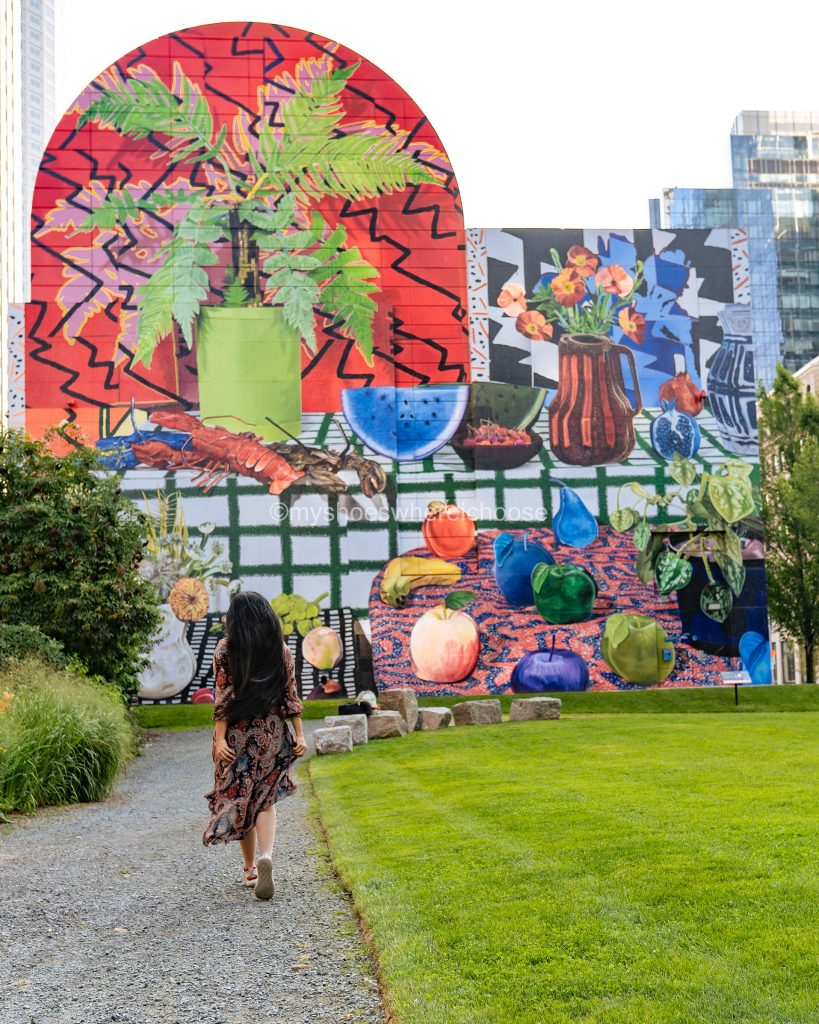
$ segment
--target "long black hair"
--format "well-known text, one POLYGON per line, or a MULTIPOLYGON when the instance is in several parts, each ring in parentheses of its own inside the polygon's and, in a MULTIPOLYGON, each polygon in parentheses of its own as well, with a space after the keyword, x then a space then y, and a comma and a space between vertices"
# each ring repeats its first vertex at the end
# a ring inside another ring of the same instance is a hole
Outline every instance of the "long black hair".
POLYGON ((261 594, 254 592, 239 592, 233 596, 225 619, 229 666, 234 695, 227 710, 228 723, 267 716, 275 705, 281 703, 285 690, 286 676, 283 655, 283 636, 280 621, 269 603, 261 594))

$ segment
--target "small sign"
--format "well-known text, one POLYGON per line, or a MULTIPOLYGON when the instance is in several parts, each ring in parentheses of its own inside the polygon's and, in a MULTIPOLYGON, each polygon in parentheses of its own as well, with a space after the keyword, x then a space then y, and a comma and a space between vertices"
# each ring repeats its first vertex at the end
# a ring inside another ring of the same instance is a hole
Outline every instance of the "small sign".
POLYGON ((745 671, 731 671, 720 673, 723 685, 736 685, 751 684, 752 681, 749 673, 745 671))

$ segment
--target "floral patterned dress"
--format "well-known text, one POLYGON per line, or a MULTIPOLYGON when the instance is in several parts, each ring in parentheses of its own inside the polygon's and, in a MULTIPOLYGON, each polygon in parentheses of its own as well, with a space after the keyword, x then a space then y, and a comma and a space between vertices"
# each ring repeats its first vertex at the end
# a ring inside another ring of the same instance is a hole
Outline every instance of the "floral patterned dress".
MULTIPOLYGON (((301 715, 303 706, 298 696, 292 655, 285 646, 282 653, 286 670, 286 683, 284 696, 280 706, 273 708, 267 717, 239 721, 227 727, 226 738, 236 757, 230 764, 215 761, 215 739, 211 750, 214 761, 215 782, 213 790, 206 795, 212 816, 203 835, 203 844, 225 843, 243 838, 252 830, 259 813, 269 808, 280 799, 295 792, 296 787, 289 773, 295 758, 290 730, 285 723, 285 718, 301 715)), ((217 644, 214 656, 216 693, 214 708, 214 720, 226 720, 228 706, 233 696, 226 639, 217 644)))

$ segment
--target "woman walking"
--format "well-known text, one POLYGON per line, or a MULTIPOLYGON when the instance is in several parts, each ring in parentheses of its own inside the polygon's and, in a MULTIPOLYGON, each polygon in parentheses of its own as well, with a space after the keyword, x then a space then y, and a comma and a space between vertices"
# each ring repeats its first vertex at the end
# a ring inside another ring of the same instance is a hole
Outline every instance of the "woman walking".
POLYGON ((243 855, 245 884, 254 887, 257 898, 269 900, 274 892, 272 856, 276 825, 276 801, 296 791, 289 773, 292 763, 306 752, 301 716, 303 709, 297 690, 292 657, 284 642, 280 623, 267 600, 256 592, 240 592, 233 597, 226 618, 226 634, 216 647, 214 658, 216 692, 214 708, 215 727, 212 748, 215 777, 214 789, 206 795, 212 815, 203 836, 204 845, 238 840, 243 855), (291 720, 294 736, 284 720, 291 720))

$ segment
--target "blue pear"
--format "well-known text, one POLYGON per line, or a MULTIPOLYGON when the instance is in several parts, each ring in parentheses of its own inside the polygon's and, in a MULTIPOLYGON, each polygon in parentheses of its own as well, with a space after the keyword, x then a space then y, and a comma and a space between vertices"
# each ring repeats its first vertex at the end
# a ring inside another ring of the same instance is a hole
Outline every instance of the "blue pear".
POLYGON ((754 631, 746 631, 739 639, 739 651, 743 666, 749 674, 754 685, 770 685, 772 681, 772 671, 769 639, 754 631))
POLYGON ((521 607, 534 605, 534 597, 531 580, 531 574, 536 564, 543 563, 554 564, 554 558, 548 550, 538 543, 528 541, 528 530, 521 536, 516 537, 509 533, 502 533, 494 540, 494 575, 498 588, 510 604, 521 607))
POLYGON ((597 539, 599 531, 598 523, 577 493, 565 484, 560 482, 561 487, 559 508, 553 520, 552 526, 556 541, 560 544, 578 548, 586 547, 597 539))

